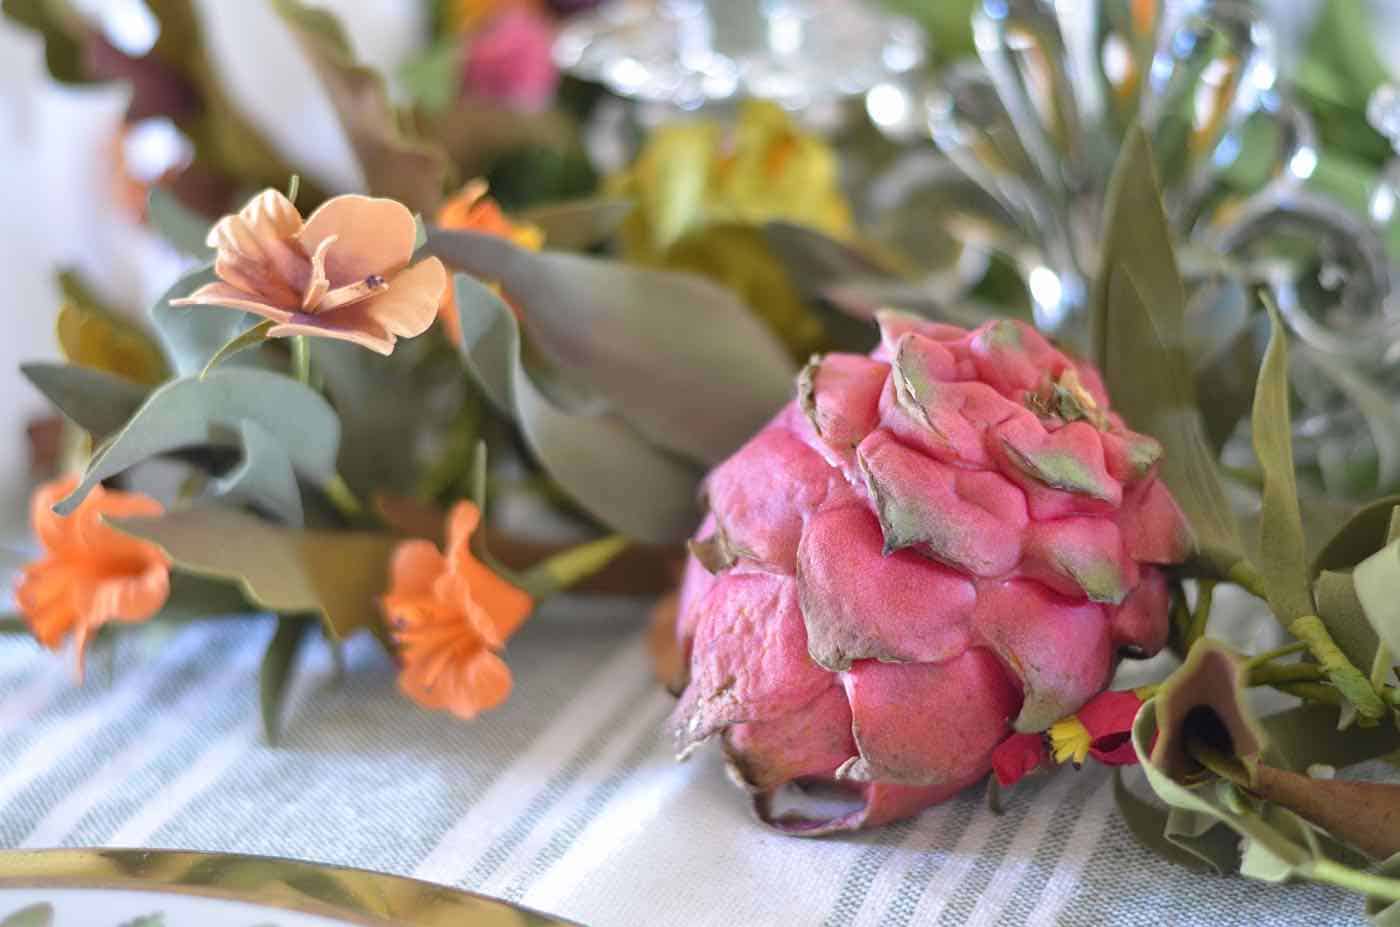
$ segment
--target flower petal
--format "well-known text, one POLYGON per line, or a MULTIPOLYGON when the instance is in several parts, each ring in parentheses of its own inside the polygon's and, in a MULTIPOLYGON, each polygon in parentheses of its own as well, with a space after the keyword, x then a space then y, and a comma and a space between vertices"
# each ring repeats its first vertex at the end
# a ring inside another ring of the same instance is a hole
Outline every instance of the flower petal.
POLYGON ((277 322, 286 322, 293 318, 295 313, 287 309, 274 306, 264 301, 256 294, 247 292, 224 282, 216 282, 204 285, 187 297, 170 300, 170 306, 216 306, 246 311, 277 322))
POLYGON ((397 337, 413 337, 425 331, 433 322, 447 280, 445 268, 437 258, 429 258, 395 276, 385 291, 379 295, 330 311, 312 314, 297 313, 269 330, 269 337, 308 335, 349 341, 385 355, 392 353, 397 337))
POLYGON ((333 288, 357 282, 372 274, 388 276, 406 267, 410 262, 417 234, 416 224, 412 213, 398 201, 352 194, 331 198, 314 211, 296 237, 308 254, 314 253, 326 238, 338 236, 335 246, 326 254, 325 269, 333 288))

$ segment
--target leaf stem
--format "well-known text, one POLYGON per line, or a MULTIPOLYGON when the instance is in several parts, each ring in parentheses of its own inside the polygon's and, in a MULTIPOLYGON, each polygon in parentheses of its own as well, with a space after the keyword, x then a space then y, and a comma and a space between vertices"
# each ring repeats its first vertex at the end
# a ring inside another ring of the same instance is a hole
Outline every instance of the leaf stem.
POLYGON ((1306 682, 1278 682, 1269 684, 1278 691, 1307 700, 1340 707, 1346 702, 1340 692, 1331 686, 1322 683, 1306 682))
POLYGON ((1243 588, 1256 597, 1266 601, 1268 600, 1267 592, 1262 574, 1259 573, 1249 561, 1241 559, 1229 569, 1227 577, 1230 581, 1243 588))
POLYGON ((356 520, 364 514, 364 507, 341 475, 337 474, 331 480, 322 486, 323 492, 339 513, 349 520, 356 520))
POLYGON ((1279 658, 1297 653, 1307 649, 1307 643, 1300 641, 1295 641, 1286 645, 1258 654, 1245 661, 1244 668, 1250 670, 1279 658))
POLYGON ((519 574, 517 583, 537 602, 569 587, 593 574, 607 565, 631 543, 628 538, 618 535, 611 535, 581 544, 548 558, 519 574))
POLYGON ((1213 592, 1217 582, 1209 579, 1200 579, 1197 585, 1198 592, 1196 605, 1191 615, 1191 621, 1188 628, 1185 642, 1187 650, 1205 634, 1213 603, 1213 592))
POLYGON ((1371 686, 1379 693, 1386 687, 1386 680, 1394 664, 1393 654, 1389 645, 1382 641, 1378 646, 1373 659, 1370 676, 1371 686))
POLYGON ((1369 897, 1382 898, 1388 901, 1400 901, 1400 879, 1395 879, 1356 870, 1326 858, 1318 858, 1303 866, 1303 874, 1314 881, 1323 882, 1363 894, 1369 897))
POLYGON ((1319 617, 1315 615, 1304 615, 1293 620, 1287 627, 1294 636, 1308 645, 1308 649, 1337 690, 1355 707, 1360 718, 1368 720, 1377 720, 1385 714, 1385 705, 1367 677, 1362 674, 1339 649, 1319 617))
POLYGON ((1314 664, 1306 663, 1294 663, 1290 664, 1265 664, 1250 668, 1248 675, 1249 686, 1272 685, 1279 683, 1304 682, 1319 682, 1323 677, 1323 670, 1314 664))
POLYGON ((306 385, 310 384, 311 365, 309 343, 305 335, 296 335, 291 338, 291 353, 293 374, 297 381, 306 385))

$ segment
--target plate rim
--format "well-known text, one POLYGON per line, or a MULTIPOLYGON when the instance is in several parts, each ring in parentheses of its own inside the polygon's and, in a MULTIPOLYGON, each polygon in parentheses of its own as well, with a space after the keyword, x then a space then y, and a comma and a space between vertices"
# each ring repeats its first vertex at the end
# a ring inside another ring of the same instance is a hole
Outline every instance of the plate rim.
POLYGON ((333 918, 364 927, 436 927, 450 923, 490 927, 582 927, 575 922, 500 899, 406 876, 288 857, 178 849, 94 847, 0 850, 0 889, 74 889, 147 891, 249 903, 275 910, 333 918), (327 876, 337 890, 335 899, 310 893, 308 886, 321 885, 327 876), (233 879, 250 868, 264 873, 263 882, 251 886, 233 879), (201 865, 207 870, 200 882, 180 881, 201 865))

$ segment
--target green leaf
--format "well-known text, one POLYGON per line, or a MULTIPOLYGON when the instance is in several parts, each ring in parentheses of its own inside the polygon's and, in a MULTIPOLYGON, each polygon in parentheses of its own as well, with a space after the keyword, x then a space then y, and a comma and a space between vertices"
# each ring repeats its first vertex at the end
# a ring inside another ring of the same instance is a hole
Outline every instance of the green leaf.
POLYGON ((93 455, 78 487, 54 508, 61 514, 70 513, 96 484, 152 457, 186 447, 233 443, 245 420, 258 423, 284 449, 296 471, 323 486, 336 475, 336 456, 340 433, 339 421, 328 403, 311 389, 285 376, 257 370, 235 367, 216 370, 204 379, 189 377, 169 382, 154 391, 121 431, 93 455))
POLYGON ((212 262, 216 251, 205 242, 211 226, 211 222, 183 205, 166 187, 152 187, 147 200, 147 210, 148 222, 165 241, 178 251, 202 263, 212 262))
POLYGON ((210 486, 211 494, 230 504, 247 504, 290 527, 301 528, 304 520, 302 501, 292 460, 284 448, 265 427, 252 420, 241 422, 242 459, 237 468, 227 475, 212 482, 210 486))
POLYGON ((1278 757, 1280 765, 1303 773, 1312 764, 1326 764, 1340 769, 1381 757, 1400 749, 1400 730, 1393 725, 1383 724, 1367 728, 1353 726, 1344 731, 1338 730, 1336 707, 1314 704, 1301 705, 1263 718, 1260 723, 1269 741, 1269 755, 1278 757))
POLYGON ((449 169, 448 157, 439 146, 407 136, 401 131, 399 115, 391 103, 383 77, 373 69, 355 62, 349 40, 333 14, 295 0, 273 0, 273 5, 305 53, 327 93, 363 171, 371 194, 398 200, 414 211, 430 212, 442 197, 449 169))
POLYGON ((426 112, 437 112, 449 108, 460 96, 462 89, 463 44, 460 37, 452 36, 445 39, 440 39, 410 60, 399 70, 402 85, 414 102, 426 112))
POLYGON ((1239 531, 1220 482, 1216 462, 1205 435, 1193 383, 1193 368, 1185 352, 1184 294, 1148 140, 1139 125, 1128 133, 1109 185, 1105 209, 1103 263, 1093 291, 1091 329, 1095 358, 1115 407, 1131 427, 1161 440, 1165 450, 1160 472, 1191 526, 1201 558, 1221 577, 1245 557, 1239 531))
POLYGON ((1327 570, 1336 571, 1351 568, 1386 545, 1393 512, 1400 503, 1400 495, 1391 495, 1368 503, 1355 511, 1348 520, 1323 546, 1311 565, 1310 575, 1315 577, 1327 570))
POLYGON ((513 313, 492 290, 466 274, 454 275, 456 300, 462 316, 463 339, 462 350, 468 369, 494 404, 517 423, 537 460, 569 495, 602 522, 634 538, 661 543, 684 540, 699 519, 695 501, 701 475, 699 469, 673 457, 647 441, 616 415, 598 411, 578 412, 561 408, 542 392, 521 364, 521 335, 513 313))
POLYGON ((241 617, 259 611, 242 594, 236 585, 229 582, 183 572, 177 569, 170 573, 170 593, 165 604, 153 621, 176 623, 214 618, 241 617))
POLYGON ((1157 734, 1157 713, 1150 700, 1139 712, 1133 726, 1132 737, 1135 750, 1150 785, 1158 797, 1172 807, 1203 816, 1223 824, 1250 841, 1256 867, 1267 862, 1279 871, 1305 877, 1314 856, 1307 847, 1296 842, 1286 833, 1267 822, 1259 812, 1247 803, 1235 801, 1230 791, 1236 788, 1230 783, 1216 778, 1191 788, 1177 783, 1151 761, 1152 746, 1157 734))
POLYGON ((20 365, 21 373, 70 420, 88 432, 98 442, 122 428, 152 392, 150 388, 111 374, 78 366, 48 363, 25 363, 20 365))
MULTIPOLYGON (((54 909, 50 903, 42 902, 27 906, 11 913, 0 921, 0 927, 50 927, 53 923, 54 909)), ((11 4, 6 3, 7 13, 11 4)))
POLYGON ((554 250, 573 251, 585 251, 612 238, 634 207, 632 201, 615 197, 596 196, 587 198, 539 205, 520 212, 516 217, 518 221, 538 227, 543 232, 546 245, 554 250))
POLYGON ((171 300, 187 297, 201 287, 218 279, 210 266, 189 273, 181 278, 151 307, 150 316, 165 349, 180 375, 200 374, 217 351, 257 321, 250 314, 221 307, 205 306, 171 306, 171 300))
POLYGON ((276 323, 271 320, 263 320, 228 341, 216 351, 206 364, 200 374, 201 379, 205 378, 214 368, 224 361, 243 351, 258 347, 268 339, 268 333, 276 323))
POLYGON ((281 736, 282 706, 286 688, 295 665, 296 659, 315 626, 315 620, 293 616, 279 616, 276 630, 264 653, 259 674, 260 706, 264 737, 268 744, 275 746, 281 736))
POLYGON ((1308 581, 1308 564, 1293 460, 1286 335, 1276 308, 1266 295, 1264 299, 1271 323, 1270 338, 1259 373, 1251 419, 1254 450, 1263 475, 1260 521, 1260 568, 1271 607, 1277 616, 1286 623, 1315 612, 1308 581))
POLYGON ((1353 575, 1349 572, 1325 570, 1314 581, 1313 592, 1319 616, 1343 654, 1357 667, 1371 665, 1378 646, 1379 640, 1356 593, 1353 575))
POLYGON ((1130 831, 1142 846, 1165 860, 1195 871, 1215 871, 1218 875, 1234 871, 1239 861, 1234 837, 1219 839, 1222 835, 1218 829, 1213 828, 1208 832, 1212 835, 1209 849, 1199 850, 1194 842, 1179 842, 1166 834, 1170 809, 1158 806, 1138 796, 1128 787, 1121 767, 1113 769, 1115 801, 1120 815, 1130 831))
MULTIPOLYGON (((532 349, 606 400, 615 413, 656 445, 710 466, 728 457, 791 398, 797 371, 780 343, 728 291, 697 277, 574 255, 523 250, 498 237, 431 228, 427 248, 451 266, 488 280, 497 280, 521 313, 532 349)), ((461 308, 466 327, 468 309, 461 308)))
POLYGON ((361 532, 303 531, 279 526, 234 509, 203 505, 148 519, 112 520, 117 529, 161 546, 181 570, 235 582, 247 598, 260 609, 285 614, 310 613, 322 616, 328 636, 337 641, 361 629, 375 629, 380 623, 377 600, 388 587, 388 563, 397 542, 391 535, 361 532))
POLYGON ((1368 621, 1382 642, 1389 646, 1391 654, 1400 654, 1400 541, 1393 541, 1357 565, 1352 575, 1356 593, 1368 621))
MULTIPOLYGON (((439 395, 444 384, 435 379, 432 366, 423 362, 425 351, 433 345, 431 338, 403 343, 387 358, 349 343, 314 338, 310 346, 314 370, 324 378, 326 393, 341 419, 342 432, 339 456, 340 472, 351 486, 366 497, 374 493, 411 491, 420 472, 415 450, 420 445, 419 435, 433 423, 426 410, 425 396, 439 395)), ((460 380, 460 371, 444 351, 448 363, 437 370, 460 380)))

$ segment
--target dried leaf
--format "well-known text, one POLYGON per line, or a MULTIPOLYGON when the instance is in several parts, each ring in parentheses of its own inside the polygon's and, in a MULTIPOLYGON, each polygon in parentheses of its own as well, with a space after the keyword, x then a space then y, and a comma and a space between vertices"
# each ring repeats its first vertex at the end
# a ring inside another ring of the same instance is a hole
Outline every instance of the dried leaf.
POLYGON ((21 373, 71 421, 90 433, 95 441, 100 441, 123 427, 152 392, 149 388, 111 374, 79 366, 47 363, 25 363, 20 366, 21 373))
POLYGON ((121 431, 94 454, 77 488, 54 508, 62 515, 71 512, 97 483, 157 455, 192 446, 234 443, 245 421, 254 421, 267 431, 288 456, 297 472, 323 486, 335 476, 340 427, 334 411, 320 395, 288 377, 263 371, 235 367, 214 371, 208 377, 175 379, 154 391, 121 431))
POLYGON ((357 63, 344 31, 332 13, 294 0, 274 0, 273 6, 287 24, 310 61, 329 96, 364 173, 370 193, 398 200, 413 210, 426 213, 435 208, 444 193, 449 167, 447 156, 441 148, 424 140, 407 137, 400 129, 399 116, 390 101, 383 77, 371 68, 357 63))
POLYGON ((117 529, 160 545, 180 570, 236 582, 246 597, 260 609, 282 613, 313 613, 322 616, 328 635, 338 640, 362 629, 376 629, 381 623, 376 599, 387 589, 388 564, 397 540, 392 535, 361 532, 305 531, 282 527, 237 510, 203 505, 148 519, 124 519, 111 522, 117 529))
MULTIPOLYGON (((1167 835, 1169 809, 1154 804, 1134 794, 1127 784, 1121 767, 1113 769, 1115 802, 1120 815, 1131 832, 1141 845, 1163 859, 1194 871, 1214 871, 1218 874, 1225 874, 1234 870, 1238 862, 1238 853, 1233 836, 1224 840, 1214 839, 1210 849, 1200 851, 1192 844, 1179 842, 1167 835)), ((1216 839, 1222 834, 1219 830, 1213 828, 1208 832, 1216 839)))
POLYGON ((278 616, 276 630, 263 655, 259 675, 260 707, 264 737, 268 744, 275 746, 280 738, 282 727, 282 706, 286 689, 298 655, 310 637, 315 625, 314 620, 296 616, 278 616))
POLYGON ((678 541, 688 536, 698 518, 695 500, 701 472, 650 444, 616 415, 569 411, 558 406, 539 389, 521 364, 521 338, 514 314, 491 289, 465 274, 454 275, 457 304, 462 315, 463 354, 470 372, 494 404, 518 424, 530 448, 543 467, 580 505, 609 526, 638 539, 657 542, 678 541))
POLYGON ((1324 570, 1313 583, 1313 593, 1319 615, 1342 653, 1356 666, 1371 666, 1379 640, 1357 595, 1352 573, 1324 570))
POLYGON ((165 623, 171 623, 229 617, 242 617, 259 610, 247 600, 233 583, 173 570, 170 576, 170 593, 163 607, 153 620, 165 623))
POLYGON ((145 331, 90 298, 84 287, 64 285, 65 301, 59 310, 56 321, 56 335, 62 354, 70 363, 116 375, 134 383, 152 385, 160 382, 168 376, 166 361, 160 348, 145 331))
POLYGON ((1395 725, 1383 724, 1367 728, 1351 727, 1344 731, 1338 730, 1336 707, 1317 704, 1304 704, 1263 718, 1260 722, 1269 742, 1267 754, 1271 763, 1300 772, 1315 764, 1324 764, 1340 769, 1386 755, 1400 748, 1400 730, 1395 725))
MULTIPOLYGON (((494 236, 430 228, 427 249, 450 265, 484 279, 497 280, 520 313, 531 345, 555 366, 603 396, 620 417, 655 444, 699 463, 712 465, 726 458, 791 398, 796 369, 780 344, 729 292, 697 277, 569 254, 527 251, 494 236)), ((462 307, 464 327, 468 310, 462 307)))
POLYGON ((1335 571, 1351 568, 1386 545, 1393 513, 1400 504, 1400 494, 1381 498, 1368 503, 1355 511, 1347 521, 1323 546, 1311 566, 1311 575, 1315 577, 1327 570, 1335 571))

